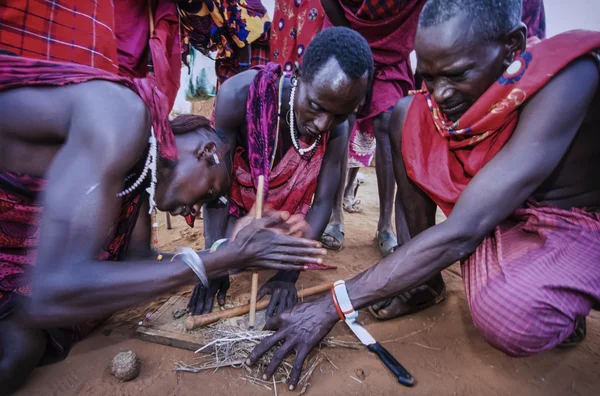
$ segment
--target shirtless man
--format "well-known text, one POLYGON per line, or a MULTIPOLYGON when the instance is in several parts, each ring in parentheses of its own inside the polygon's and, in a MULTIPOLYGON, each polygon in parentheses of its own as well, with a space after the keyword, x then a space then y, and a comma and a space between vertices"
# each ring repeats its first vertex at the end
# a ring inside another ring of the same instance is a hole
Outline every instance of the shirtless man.
MULTIPOLYGON (((511 356, 527 356, 558 346, 573 346, 585 337, 585 316, 600 303, 600 180, 595 172, 600 165, 600 142, 597 131, 600 103, 598 62, 589 54, 600 47, 600 33, 577 31, 556 36, 526 48, 526 27, 520 22, 521 0, 429 0, 421 13, 415 44, 419 71, 429 91, 399 100, 392 114, 395 173, 406 209, 411 240, 379 263, 345 283, 353 308, 360 309, 421 284, 457 261, 462 261, 463 278, 474 323, 491 345, 511 356), (435 203, 449 216, 444 222, 434 226, 435 203)), ((285 356, 295 350, 297 355, 289 386, 296 386, 304 359, 340 319, 329 293, 313 302, 302 304, 268 321, 266 328, 279 330, 256 347, 249 359, 252 364, 271 347, 283 342, 264 374, 269 378, 285 356)))
MULTIPOLYGON (((232 146, 237 148, 234 157, 231 194, 229 204, 203 211, 207 246, 228 234, 228 223, 247 212, 253 204, 256 196, 256 172, 260 170, 266 177, 270 189, 264 202, 277 210, 283 210, 306 219, 310 229, 303 231, 302 236, 311 239, 319 239, 331 214, 335 192, 341 180, 341 165, 346 155, 349 132, 348 120, 364 102, 373 78, 373 63, 370 49, 365 39, 359 34, 348 28, 336 27, 321 31, 311 42, 303 56, 303 67, 297 66, 293 75, 285 75, 277 64, 271 63, 263 68, 240 73, 224 83, 217 97, 215 121, 217 132, 224 134, 232 146), (265 160, 264 150, 252 151, 260 144, 266 144, 269 151, 265 172, 256 162, 265 160)), ((297 301, 295 285, 299 272, 278 272, 259 289, 259 298, 266 294, 272 295, 267 312, 268 316, 292 307, 297 301)), ((198 288, 190 301, 190 311, 197 314, 211 311, 215 294, 219 291, 218 300, 223 305, 229 282, 226 276, 221 282, 214 280, 208 291, 198 288)))
MULTIPOLYGON (((10 393, 20 387, 37 364, 65 359, 73 341, 84 335, 88 322, 102 319, 119 310, 141 302, 179 286, 195 283, 203 268, 208 278, 252 266, 283 270, 302 270, 307 262, 318 262, 323 251, 315 241, 290 237, 266 228, 273 227, 285 228, 286 213, 274 213, 243 228, 234 239, 214 253, 189 251, 177 257, 151 250, 150 211, 153 191, 158 209, 169 211, 214 199, 210 190, 219 195, 227 191, 230 168, 223 159, 229 147, 208 128, 182 129, 175 120, 171 150, 176 159, 168 161, 162 154, 165 135, 158 135, 157 125, 168 123, 167 119, 155 121, 151 130, 151 114, 131 81, 116 74, 115 59, 104 54, 117 54, 116 47, 99 40, 106 47, 95 52, 97 68, 79 61, 91 58, 84 53, 68 62, 48 61, 46 56, 15 56, 16 46, 8 39, 10 27, 19 17, 41 9, 18 10, 24 3, 16 2, 2 9, 3 17, 12 11, 14 19, 6 17, 0 46, 0 394, 10 393), (158 144, 148 144, 153 131, 158 144)), ((107 31, 112 17, 112 4, 105 2, 97 9, 107 31)), ((52 47, 48 54, 65 54, 62 48, 52 47)), ((30 54, 37 48, 19 49, 30 54)), ((156 87, 153 95, 161 98, 156 87)), ((22 29, 25 35, 32 30, 22 29)))

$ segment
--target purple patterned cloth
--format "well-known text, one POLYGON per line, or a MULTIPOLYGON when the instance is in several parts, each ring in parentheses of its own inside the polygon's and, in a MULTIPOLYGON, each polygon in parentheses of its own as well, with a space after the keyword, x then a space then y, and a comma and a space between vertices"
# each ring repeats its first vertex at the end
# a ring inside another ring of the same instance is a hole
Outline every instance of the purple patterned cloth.
POLYGON ((524 208, 518 210, 495 229, 493 234, 485 238, 473 255, 461 265, 467 298, 475 326, 480 330, 491 345, 511 356, 528 356, 554 347, 568 337, 574 330, 577 317, 587 316, 592 308, 600 303, 600 213, 587 212, 579 209, 563 210, 547 204, 539 203, 529 200, 524 208))
POLYGON ((523 0, 522 16, 522 20, 526 25, 528 30, 527 35, 528 38, 536 36, 540 39, 544 39, 546 35, 545 10, 544 9, 543 0, 523 0))

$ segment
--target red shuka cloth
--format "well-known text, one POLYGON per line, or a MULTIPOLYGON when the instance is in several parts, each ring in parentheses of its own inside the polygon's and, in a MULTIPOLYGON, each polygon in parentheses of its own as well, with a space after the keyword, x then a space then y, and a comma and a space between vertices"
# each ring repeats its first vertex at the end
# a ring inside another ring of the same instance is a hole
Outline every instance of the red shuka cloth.
POLYGON ((240 217, 246 214, 252 207, 256 199, 257 180, 259 175, 265 175, 264 194, 266 204, 271 205, 273 209, 306 215, 310 208, 317 185, 317 181, 326 147, 328 135, 323 136, 317 150, 310 160, 303 159, 294 147, 290 148, 276 166, 272 166, 277 143, 281 138, 277 123, 278 103, 278 84, 283 73, 279 65, 271 62, 264 66, 256 68, 258 72, 249 88, 246 112, 248 135, 248 165, 244 159, 242 148, 238 148, 233 158, 233 175, 230 196, 230 215, 240 217))
MULTIPOLYGON (((426 0, 364 0, 356 8, 355 4, 360 1, 338 0, 343 8, 351 28, 360 33, 368 42, 372 52, 375 69, 371 98, 368 111, 358 119, 350 136, 349 167, 369 166, 375 151, 375 138, 372 122, 374 117, 389 110, 414 87, 414 79, 409 57, 414 47, 414 41, 420 12, 426 0)), ((332 27, 332 23, 326 15, 322 28, 332 27)))
POLYGON ((416 94, 409 108, 402 135, 402 152, 408 176, 449 216, 460 195, 469 182, 484 165, 501 149, 511 136, 517 124, 519 107, 530 98, 573 60, 600 47, 600 33, 580 30, 574 30, 541 41, 537 40, 527 47, 526 51, 518 56, 513 63, 504 73, 473 105, 456 123, 448 121, 428 92, 416 94))
POLYGON ((149 38, 149 27, 147 1, 143 0, 116 1, 113 9, 112 2, 93 3, 86 0, 66 0, 54 3, 34 1, 26 2, 12 0, 0 6, 0 49, 20 56, 0 55, 0 90, 29 86, 58 86, 95 80, 105 80, 125 85, 140 95, 150 110, 161 156, 170 160, 178 159, 175 140, 168 121, 168 115, 174 103, 179 84, 180 64, 179 54, 178 16, 175 4, 165 0, 159 0, 154 13, 155 28, 154 36, 149 38), (154 74, 146 74, 148 46, 152 54, 154 74), (147 33, 138 35, 133 27, 147 33), (115 26, 115 14, 119 23, 115 26))

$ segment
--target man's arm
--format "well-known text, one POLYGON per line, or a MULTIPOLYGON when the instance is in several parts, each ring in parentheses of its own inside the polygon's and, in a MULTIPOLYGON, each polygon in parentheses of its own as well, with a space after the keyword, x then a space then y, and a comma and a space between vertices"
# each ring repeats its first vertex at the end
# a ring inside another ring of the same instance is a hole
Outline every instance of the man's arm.
MULTIPOLYGON (((257 72, 255 71, 248 71, 236 75, 228 79, 222 86, 217 94, 215 106, 215 128, 221 135, 225 137, 229 146, 228 158, 229 170, 232 175, 234 170, 231 169, 232 159, 239 141, 239 129, 246 124, 246 103, 249 90, 249 86, 257 72)), ((203 206, 204 216, 204 230, 206 245, 207 249, 216 241, 226 236, 229 214, 229 209, 228 205, 222 205, 216 203, 203 206)))
POLYGON ((359 308, 420 284, 436 273, 458 260, 468 257, 491 231, 517 208, 522 205, 552 172, 556 168, 570 146, 585 117, 598 85, 598 69, 592 60, 581 58, 561 72, 524 106, 512 137, 496 156, 485 165, 464 190, 447 220, 423 232, 392 256, 350 282, 350 295, 353 303, 359 308))
POLYGON ((350 27, 350 23, 345 15, 345 12, 339 0, 321 0, 322 6, 327 16, 331 22, 335 26, 339 26, 350 27))
POLYGON ((41 326, 68 325, 103 316, 163 292, 177 285, 193 279, 193 273, 181 262, 158 265, 154 262, 136 262, 120 263, 95 261, 94 257, 100 250, 111 225, 118 213, 121 201, 115 195, 122 189, 124 176, 142 154, 147 143, 149 120, 146 108, 137 95, 123 87, 112 86, 106 90, 98 90, 98 99, 85 98, 74 108, 67 141, 53 161, 47 173, 48 187, 43 199, 44 211, 37 264, 33 276, 32 303, 29 308, 29 320, 41 326), (103 101, 108 95, 113 98, 109 101, 103 101))
MULTIPOLYGON (((430 277, 458 260, 468 257, 493 228, 520 206, 551 173, 557 166, 568 149, 584 119, 589 106, 597 89, 599 77, 597 68, 592 60, 581 59, 576 61, 557 76, 524 106, 512 137, 502 150, 475 176, 461 195, 452 213, 446 221, 422 232, 375 266, 346 282, 350 298, 354 307, 359 309, 423 283, 430 277)), ((302 362, 309 352, 328 332, 338 320, 329 295, 312 303, 299 305, 289 313, 281 315, 268 322, 266 328, 279 328, 278 333, 261 343, 251 354, 250 361, 254 362, 284 334, 286 341, 285 345, 289 350, 278 351, 277 356, 286 356, 292 349, 296 349, 298 357, 291 376, 290 385, 295 386, 299 377, 302 362)), ((275 361, 270 364, 266 374, 270 378, 279 363, 275 361)), ((394 116, 403 118, 402 113, 394 116)))
MULTIPOLYGON (((103 262, 95 259, 102 246, 121 205, 121 200, 115 196, 123 188, 124 176, 144 152, 149 134, 149 116, 145 106, 132 91, 111 83, 92 83, 88 95, 83 95, 71 109, 73 115, 69 126, 68 139, 54 159, 47 173, 48 187, 43 198, 44 209, 36 267, 33 273, 31 302, 24 313, 31 324, 37 327, 62 327, 106 316, 118 310, 143 301, 177 286, 190 283, 197 278, 182 260, 158 262, 154 259, 120 262, 103 262)), ((278 254, 271 254, 269 262, 278 263, 290 262, 283 245, 291 246, 289 254, 294 255, 294 262, 305 263, 303 255, 315 256, 293 242, 291 237, 283 236, 262 229, 261 225, 270 224, 267 218, 262 223, 241 231, 235 242, 212 254, 200 252, 208 276, 213 276, 228 268, 244 268, 243 262, 264 266, 254 259, 261 256, 263 251, 279 244, 278 254)), ((296 265, 272 266, 268 264, 271 269, 298 269, 296 265)), ((315 242, 306 240, 305 246, 317 247, 315 242)))
MULTIPOLYGON (((229 151, 223 161, 227 161, 229 172, 233 176, 232 159, 239 141, 238 137, 240 128, 245 124, 246 104, 248 93, 248 88, 257 71, 247 71, 236 75, 228 79, 220 88, 216 98, 215 107, 215 127, 219 134, 225 137, 229 146, 229 151)), ((229 277, 227 273, 218 278, 211 279, 209 288, 204 288, 200 283, 196 286, 188 303, 188 309, 191 314, 196 315, 206 314, 212 311, 216 294, 220 305, 224 305, 229 284, 229 277)), ((218 240, 227 236, 229 217, 229 202, 225 205, 216 200, 202 206, 204 228, 205 248, 209 249, 218 240)), ((249 51, 249 46, 239 49, 242 53, 247 50, 249 51)))
POLYGON ((303 235, 304 238, 319 240, 327 225, 332 211, 335 195, 341 179, 341 170, 344 157, 347 153, 347 148, 349 136, 349 124, 346 120, 345 122, 337 126, 331 133, 320 169, 317 186, 312 206, 306 216, 306 221, 311 227, 310 232, 303 235))
MULTIPOLYGON (((310 229, 303 231, 302 236, 309 239, 319 240, 331 216, 335 195, 339 184, 342 179, 341 174, 343 156, 347 154, 349 134, 349 122, 345 121, 333 130, 327 143, 327 148, 321 165, 314 199, 311 207, 305 219, 310 229)), ((286 309, 293 307, 297 302, 297 295, 295 284, 299 276, 299 271, 280 271, 259 289, 258 298, 262 298, 266 294, 272 295, 266 314, 268 317, 282 312, 286 309)))

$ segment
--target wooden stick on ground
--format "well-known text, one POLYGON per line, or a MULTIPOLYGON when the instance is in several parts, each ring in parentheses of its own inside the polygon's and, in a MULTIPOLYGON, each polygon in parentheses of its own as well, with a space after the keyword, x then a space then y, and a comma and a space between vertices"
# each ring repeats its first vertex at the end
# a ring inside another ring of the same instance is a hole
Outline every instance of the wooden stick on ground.
MULTIPOLYGON (((258 273, 253 271, 252 275, 251 288, 250 305, 249 326, 250 330, 254 328, 256 316, 256 305, 258 286, 258 273)), ((256 219, 260 219, 262 217, 264 196, 264 176, 260 175, 258 178, 258 183, 257 187, 255 208, 256 212, 256 219)))
POLYGON ((172 229, 171 220, 169 212, 166 212, 166 224, 167 230, 171 230, 172 229))
MULTIPOLYGON (((186 327, 189 331, 199 327, 214 323, 221 319, 225 319, 244 315, 250 311, 250 304, 243 305, 225 310, 212 312, 204 315, 190 316, 186 319, 186 327)), ((331 287, 331 283, 327 283, 304 289, 298 293, 298 299, 314 295, 328 291, 331 287)), ((256 309, 261 310, 267 308, 270 300, 262 300, 255 305, 256 309)))

